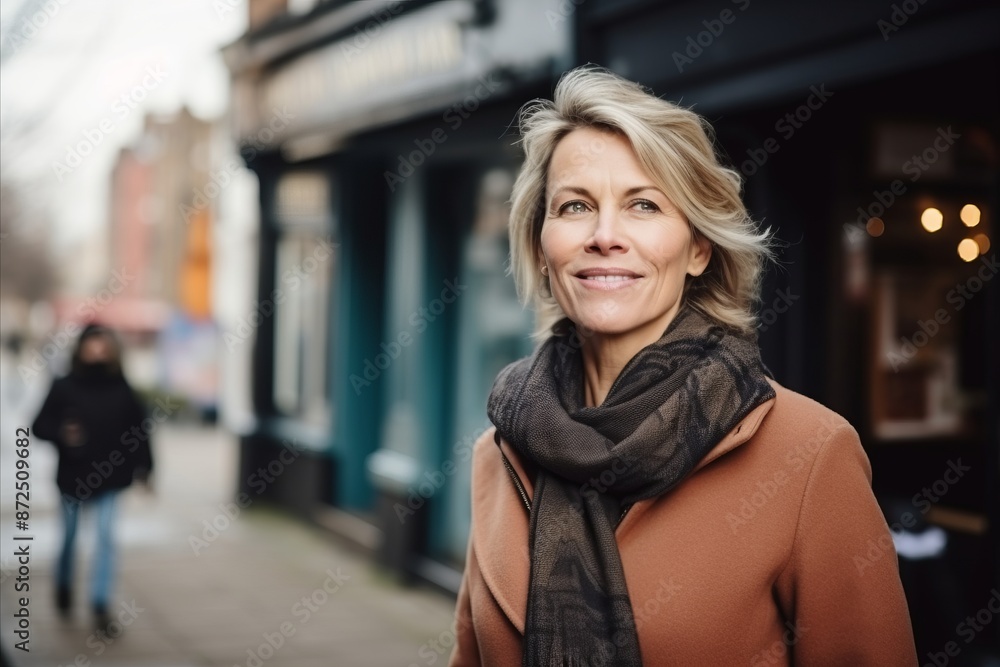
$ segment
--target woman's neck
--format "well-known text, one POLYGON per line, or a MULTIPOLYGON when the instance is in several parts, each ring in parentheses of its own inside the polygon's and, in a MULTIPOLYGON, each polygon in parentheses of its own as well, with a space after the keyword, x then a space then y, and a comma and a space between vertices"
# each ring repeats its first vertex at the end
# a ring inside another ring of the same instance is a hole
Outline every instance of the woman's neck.
POLYGON ((633 349, 633 345, 615 340, 607 340, 603 336, 601 341, 587 340, 582 349, 585 394, 584 398, 586 407, 593 407, 601 405, 621 371, 627 363, 641 347, 633 349))
POLYGON ((585 405, 589 407, 601 406, 615 381, 627 363, 642 349, 660 339, 676 315, 679 307, 675 307, 660 317, 628 332, 613 334, 605 334, 592 332, 588 335, 581 333, 585 396, 585 405))

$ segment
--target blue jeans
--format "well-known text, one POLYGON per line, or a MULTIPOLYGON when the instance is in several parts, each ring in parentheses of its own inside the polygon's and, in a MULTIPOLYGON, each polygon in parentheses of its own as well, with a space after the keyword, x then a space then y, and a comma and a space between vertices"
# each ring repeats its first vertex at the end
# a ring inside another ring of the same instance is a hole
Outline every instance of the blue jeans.
POLYGON ((63 494, 61 499, 62 513, 64 521, 64 536, 63 545, 58 561, 56 579, 58 586, 62 588, 72 588, 76 536, 81 506, 85 505, 95 508, 97 515, 97 542, 92 574, 91 591, 92 606, 107 609, 113 582, 114 562, 113 522, 118 491, 109 491, 82 502, 63 494))

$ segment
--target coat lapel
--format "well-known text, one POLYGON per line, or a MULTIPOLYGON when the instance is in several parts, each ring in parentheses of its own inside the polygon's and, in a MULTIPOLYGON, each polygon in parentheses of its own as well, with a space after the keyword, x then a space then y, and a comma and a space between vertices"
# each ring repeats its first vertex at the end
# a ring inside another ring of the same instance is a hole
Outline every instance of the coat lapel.
MULTIPOLYGON (((512 624, 523 636, 530 570, 528 543, 529 524, 526 509, 502 461, 494 440, 493 428, 482 437, 487 438, 473 459, 472 484, 473 545, 483 578, 493 596, 512 624)), ((519 458, 506 441, 501 440, 501 447, 523 483, 530 499, 533 494, 533 481, 529 479, 519 458)))
POLYGON ((720 441, 696 465, 691 475, 718 458, 746 442, 757 430, 764 417, 774 405, 776 398, 770 398, 752 410, 720 441))

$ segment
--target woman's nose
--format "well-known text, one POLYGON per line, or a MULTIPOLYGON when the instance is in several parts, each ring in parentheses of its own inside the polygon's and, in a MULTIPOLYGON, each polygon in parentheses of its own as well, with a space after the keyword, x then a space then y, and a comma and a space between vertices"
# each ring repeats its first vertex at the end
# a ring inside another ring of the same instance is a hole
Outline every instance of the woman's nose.
POLYGON ((613 252, 626 252, 629 248, 621 227, 621 223, 616 212, 608 209, 602 209, 597 215, 593 232, 586 245, 587 252, 602 254, 609 254, 613 252))

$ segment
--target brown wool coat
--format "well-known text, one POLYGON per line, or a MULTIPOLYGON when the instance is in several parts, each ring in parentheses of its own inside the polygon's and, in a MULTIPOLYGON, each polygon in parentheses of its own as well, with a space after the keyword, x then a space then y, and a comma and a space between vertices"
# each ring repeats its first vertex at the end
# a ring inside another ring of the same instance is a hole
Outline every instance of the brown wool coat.
MULTIPOLYGON (((699 666, 912 667, 918 664, 909 616, 889 529, 871 490, 871 468, 856 431, 845 419, 814 401, 772 382, 777 397, 756 408, 710 451, 685 480, 667 494, 635 504, 615 531, 635 616, 644 665, 699 666)), ((492 428, 475 443, 472 467, 472 527, 465 572, 456 609, 457 642, 449 664, 505 667, 520 664, 529 579, 527 512, 503 464, 492 428)), ((531 495, 532 479, 523 459, 503 440, 501 446, 531 495)))

